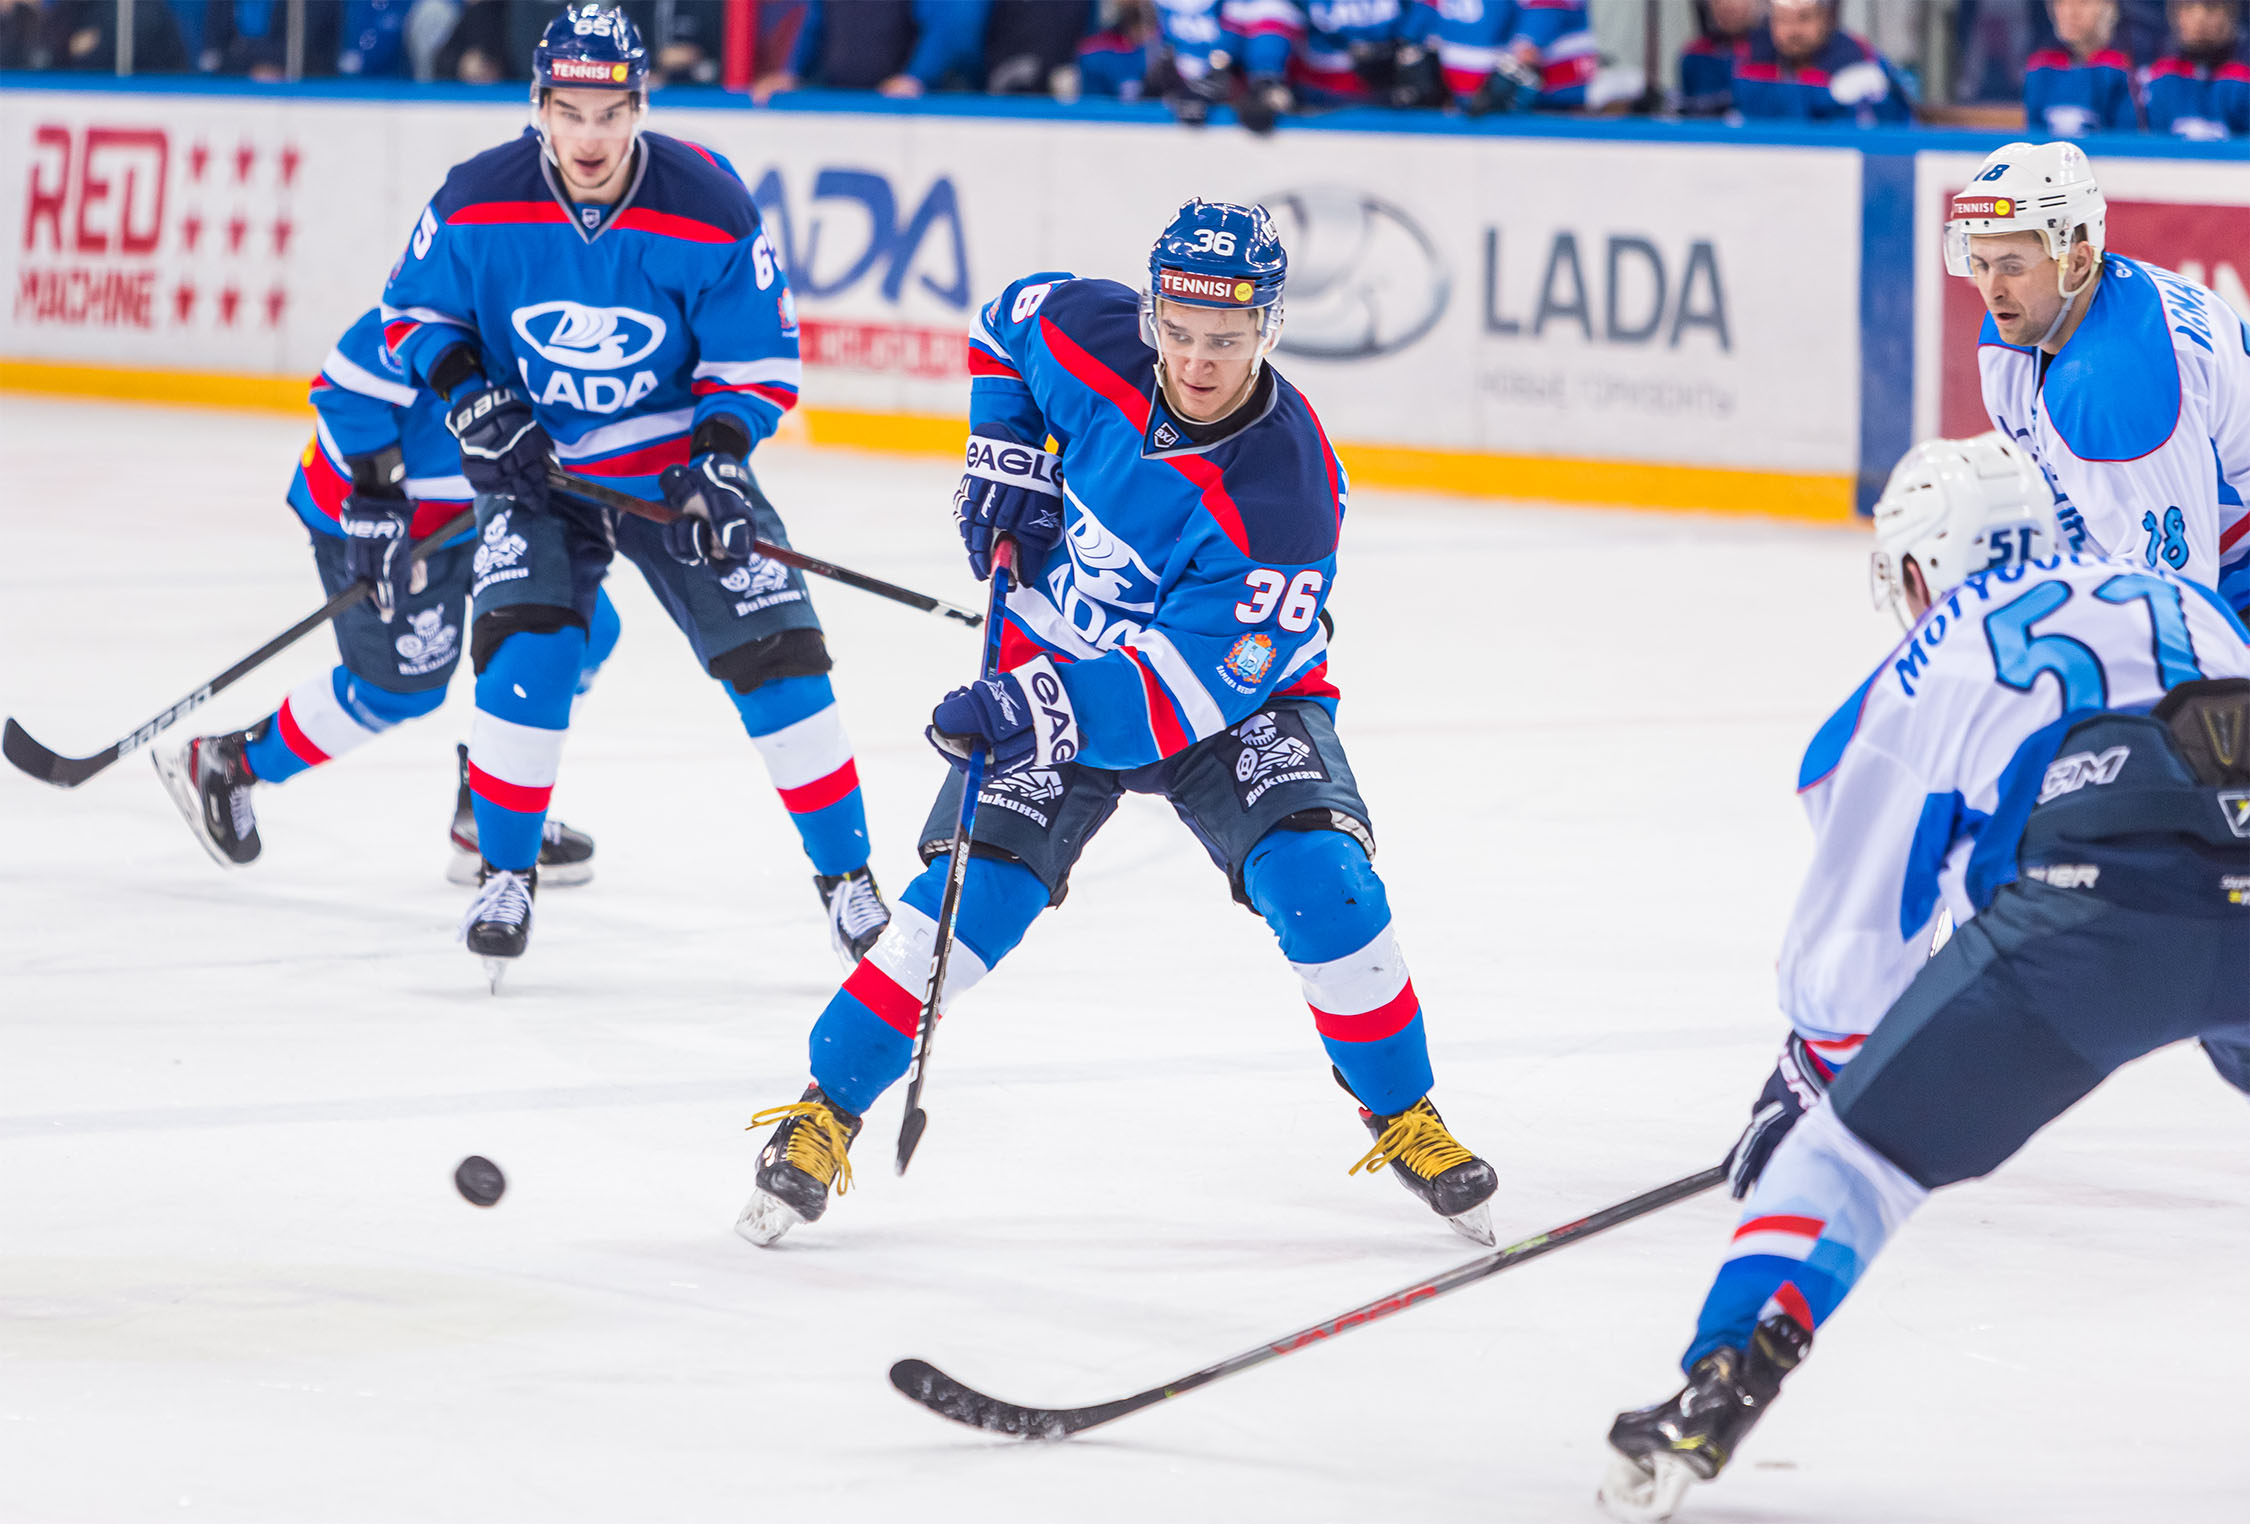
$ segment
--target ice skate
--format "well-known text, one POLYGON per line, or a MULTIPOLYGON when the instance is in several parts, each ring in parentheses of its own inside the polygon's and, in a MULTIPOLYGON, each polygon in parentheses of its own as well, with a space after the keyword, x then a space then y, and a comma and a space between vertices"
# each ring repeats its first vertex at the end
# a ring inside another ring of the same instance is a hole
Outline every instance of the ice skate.
POLYGON ((1696 1362, 1683 1389, 1662 1403, 1618 1414, 1608 1437, 1615 1456, 1597 1497, 1614 1518, 1636 1522, 1669 1519, 1692 1481, 1715 1479, 1778 1393, 1782 1381, 1809 1353, 1813 1336, 1787 1314, 1776 1312, 1757 1325, 1746 1351, 1722 1347, 1696 1362))
POLYGON ((1360 1116, 1376 1143, 1351 1169, 1352 1174, 1390 1169, 1401 1184, 1447 1221, 1457 1234, 1490 1248, 1496 1241, 1489 1221, 1489 1202, 1498 1185, 1495 1170, 1454 1138, 1426 1096, 1405 1111, 1392 1116, 1377 1116, 1362 1105, 1360 1116))
MULTIPOLYGON (((549 888, 575 886, 589 881, 593 873, 594 839, 549 816, 544 822, 538 864, 542 884, 549 888)), ((456 809, 450 832, 452 854, 445 873, 449 882, 464 886, 479 884, 482 859, 468 776, 468 746, 457 743, 458 783, 456 809)))
POLYGON ((163 784, 201 845, 223 867, 245 866, 259 857, 261 846, 250 796, 256 782, 245 755, 250 733, 241 731, 217 736, 197 736, 177 748, 152 750, 152 761, 163 784))
POLYGON ((826 1210, 831 1184, 838 1196, 847 1192, 853 1179, 847 1152, 864 1120, 833 1105, 815 1084, 809 1085, 798 1102, 765 1110, 752 1117, 751 1128, 776 1120, 779 1124, 761 1151, 754 1194, 738 1217, 736 1232, 760 1247, 772 1245, 794 1226, 817 1220, 826 1210))
POLYGON ((540 873, 536 867, 524 872, 496 869, 486 862, 480 865, 479 891, 463 918, 460 931, 469 950, 481 958, 493 993, 497 992, 505 972, 526 950, 540 873))
POLYGON ((862 868, 837 876, 816 875, 815 883, 827 912, 832 945, 847 971, 852 970, 874 945, 890 922, 891 912, 881 896, 870 869, 862 868))

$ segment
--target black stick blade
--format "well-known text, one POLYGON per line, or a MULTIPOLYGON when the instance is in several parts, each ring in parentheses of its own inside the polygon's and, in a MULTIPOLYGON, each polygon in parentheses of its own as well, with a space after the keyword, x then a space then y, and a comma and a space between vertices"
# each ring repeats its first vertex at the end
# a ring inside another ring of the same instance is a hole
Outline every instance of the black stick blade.
POLYGON ((927 1113, 922 1107, 914 1106, 902 1119, 895 1160, 895 1173, 901 1176, 905 1174, 928 1123, 927 1113))
POLYGON ((0 753, 8 762, 35 779, 63 788, 75 787, 114 759, 116 748, 91 758, 77 759, 65 757, 38 743, 14 718, 9 718, 0 734, 0 753))
POLYGON ((1059 1440, 1132 1412, 1168 1394, 1161 1390, 1091 1407, 1059 1410, 1030 1408, 1003 1402, 963 1385, 923 1360, 907 1359, 893 1364, 888 1375, 892 1385, 906 1397, 943 1417, 981 1431, 1029 1439, 1059 1440))

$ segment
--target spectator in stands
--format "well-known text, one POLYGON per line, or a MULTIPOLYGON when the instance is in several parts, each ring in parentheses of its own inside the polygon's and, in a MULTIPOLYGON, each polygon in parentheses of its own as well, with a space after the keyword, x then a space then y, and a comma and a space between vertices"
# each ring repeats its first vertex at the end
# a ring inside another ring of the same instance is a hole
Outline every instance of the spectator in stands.
POLYGON ((1079 93, 1089 96, 1108 96, 1129 100, 1142 99, 1152 51, 1160 45, 1160 30, 1153 0, 1104 0, 1104 25, 1078 44, 1079 93))
POLYGON ((1743 118, 1869 125, 1911 120, 1910 90, 1890 62, 1864 41, 1838 28, 1835 0, 1772 0, 1768 26, 1739 45, 1731 78, 1735 109, 1743 118))
POLYGON ((2060 46, 2031 53, 2025 64, 2024 101, 2027 127, 2051 137, 2076 137, 2095 131, 2134 131, 2142 125, 2132 77, 2132 60, 2111 45, 2118 18, 2117 0, 2049 0, 2049 9, 2060 46))
POLYGON ((1149 70, 1143 92, 1161 98, 1180 122, 1189 125, 1202 125, 1212 104, 1224 104, 1231 98, 1241 39, 1224 18, 1222 0, 1155 0, 1160 38, 1151 50, 1149 70))
POLYGON ((1060 75, 1073 63, 1080 40, 1087 35, 1094 11, 1091 0, 992 0, 983 40, 984 90, 992 95, 1056 93, 1060 75))
POLYGON ((1735 53, 1765 20, 1763 0, 1695 0, 1699 34, 1686 45, 1679 58, 1678 111, 1685 116, 1722 116, 1733 109, 1732 74, 1735 53))
POLYGON ((2250 57, 2242 42, 2241 8, 2237 0, 2173 0, 2169 11, 2175 42, 2169 53, 2149 67, 2143 78, 2149 129, 2191 139, 2209 141, 2250 134, 2250 57))
POLYGON ((972 86, 982 83, 981 53, 990 0, 808 0, 802 25, 788 68, 754 82, 751 93, 759 105, 803 82, 838 89, 871 89, 891 99, 914 99, 948 82, 972 86))

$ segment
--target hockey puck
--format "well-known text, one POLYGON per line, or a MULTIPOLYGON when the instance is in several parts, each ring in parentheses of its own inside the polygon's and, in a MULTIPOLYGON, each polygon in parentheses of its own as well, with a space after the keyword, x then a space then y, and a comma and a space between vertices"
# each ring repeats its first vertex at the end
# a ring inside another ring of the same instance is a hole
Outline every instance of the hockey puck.
POLYGON ((481 1207, 489 1207, 497 1203, 506 1189, 506 1180, 499 1167, 485 1157, 472 1155, 462 1160, 455 1172, 454 1181, 461 1195, 472 1204, 481 1207))

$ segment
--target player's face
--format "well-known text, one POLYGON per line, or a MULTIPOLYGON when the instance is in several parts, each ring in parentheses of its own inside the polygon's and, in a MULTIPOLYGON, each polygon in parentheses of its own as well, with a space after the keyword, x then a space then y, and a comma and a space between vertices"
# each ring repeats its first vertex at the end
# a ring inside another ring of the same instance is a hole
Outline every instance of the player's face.
POLYGON ((1772 9, 1769 23, 1776 50, 1785 59, 1795 61, 1809 58, 1826 45, 1834 29, 1834 18, 1829 6, 1814 0, 1777 0, 1772 9))
POLYGON ((2234 41, 2235 21, 2232 6, 2213 0, 2183 0, 2170 6, 2170 19, 2184 51, 2193 52, 2219 51, 2234 41))
POLYGON ((1260 344, 1257 315, 1250 310, 1209 308, 1167 301, 1159 304, 1156 323, 1159 353, 1163 362, 1169 400, 1177 412, 1192 423, 1216 422, 1242 403, 1249 389, 1260 344))
POLYGON ((2051 0, 2051 15, 2057 35, 2068 46, 2081 53, 2091 53, 2106 45, 2111 34, 2115 15, 2115 0, 2051 0))
POLYGON ((622 194, 642 105, 638 93, 614 90, 551 89, 538 114, 566 189, 578 200, 607 203, 622 194))
POLYGON ((2003 342, 2025 346, 2040 341, 2053 323, 2064 301, 2059 291, 2056 262, 2048 256, 2043 239, 2035 232, 1971 237, 1969 271, 2003 342))
POLYGON ((1724 35, 1739 36, 1749 31, 1759 19, 1759 0, 1711 0, 1708 8, 1714 28, 1724 35))

